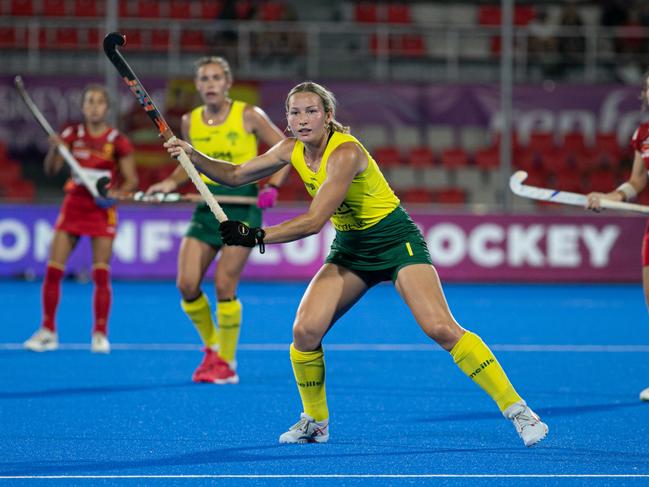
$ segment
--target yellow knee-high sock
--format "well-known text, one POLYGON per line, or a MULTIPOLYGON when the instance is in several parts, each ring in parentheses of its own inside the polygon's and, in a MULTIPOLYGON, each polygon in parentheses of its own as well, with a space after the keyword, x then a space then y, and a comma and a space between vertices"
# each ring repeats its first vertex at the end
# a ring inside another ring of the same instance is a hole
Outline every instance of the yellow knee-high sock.
POLYGON ((201 293, 200 297, 194 301, 188 302, 181 299, 181 307, 195 326, 205 346, 214 349, 218 347, 218 340, 217 331, 211 315, 210 303, 204 293, 201 293))
POLYGON ((219 354, 225 361, 232 362, 235 360, 236 351, 238 343, 242 313, 242 304, 237 298, 229 301, 219 301, 217 304, 217 310, 216 314, 218 323, 219 350, 219 354))
POLYGON ((325 370, 324 353, 322 347, 310 352, 304 352, 298 351, 291 343, 290 350, 290 356, 296 381, 302 401, 304 412, 318 422, 329 418, 325 387, 325 370))
POLYGON ((497 404, 500 410, 503 411, 516 402, 521 401, 521 397, 517 393, 507 377, 504 371, 492 352, 484 343, 479 336, 471 332, 466 332, 460 339, 450 352, 457 366, 486 392, 497 404))

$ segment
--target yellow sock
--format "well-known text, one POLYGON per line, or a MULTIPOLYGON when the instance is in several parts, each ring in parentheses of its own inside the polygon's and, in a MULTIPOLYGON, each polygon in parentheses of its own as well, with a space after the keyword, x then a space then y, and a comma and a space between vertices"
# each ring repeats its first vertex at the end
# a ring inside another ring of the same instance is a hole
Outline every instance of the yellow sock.
POLYGON ((298 351, 291 343, 290 350, 290 356, 296 381, 302 401, 304 412, 318 421, 322 421, 329 418, 325 387, 325 370, 324 353, 322 347, 312 352, 304 352, 298 351))
POLYGON ((460 339, 450 352, 457 366, 486 392, 497 404, 501 412, 516 402, 520 401, 521 397, 517 393, 510 382, 501 366, 491 351, 484 343, 479 336, 471 332, 466 332, 460 339))
POLYGON ((217 331, 212 318, 210 304, 204 293, 201 293, 200 297, 194 301, 188 302, 181 299, 181 307, 195 326, 205 346, 211 348, 215 348, 218 344, 218 338, 217 331))
POLYGON ((217 312, 219 347, 219 355, 226 361, 231 362, 235 360, 236 351, 238 343, 242 313, 242 307, 241 302, 237 299, 229 301, 219 301, 217 304, 217 312))

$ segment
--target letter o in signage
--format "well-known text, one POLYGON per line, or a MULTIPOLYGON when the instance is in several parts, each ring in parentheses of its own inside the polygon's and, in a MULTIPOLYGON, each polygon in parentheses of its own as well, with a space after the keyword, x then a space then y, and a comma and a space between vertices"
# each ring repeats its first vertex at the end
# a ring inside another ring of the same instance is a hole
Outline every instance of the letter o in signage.
POLYGON ((0 261, 16 261, 23 257, 28 252, 29 246, 29 233, 27 229, 20 221, 13 219, 0 220, 0 261), (4 241, 6 236, 11 236, 14 240, 13 244, 6 245, 4 241))
POLYGON ((449 267, 457 264, 463 260, 466 254, 466 236, 463 230, 455 224, 440 224, 431 228, 427 234, 427 241, 431 255, 434 264, 441 267, 449 267))

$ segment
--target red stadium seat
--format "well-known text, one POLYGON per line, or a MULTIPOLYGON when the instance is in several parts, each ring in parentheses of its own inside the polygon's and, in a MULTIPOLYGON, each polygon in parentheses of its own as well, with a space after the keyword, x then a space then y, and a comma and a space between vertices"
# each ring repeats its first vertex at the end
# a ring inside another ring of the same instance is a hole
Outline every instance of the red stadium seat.
POLYGON ((602 169, 591 173, 588 179, 590 191, 607 192, 613 191, 617 186, 617 179, 616 175, 613 171, 602 169))
POLYGON ((119 17, 129 17, 135 15, 135 11, 134 11, 133 7, 135 7, 134 2, 130 2, 129 0, 119 0, 118 7, 119 17))
POLYGON ((79 41, 78 32, 76 29, 62 28, 57 28, 54 32, 54 43, 50 47, 57 49, 74 49, 78 47, 79 41))
POLYGON ((564 135, 561 147, 566 153, 573 155, 577 155, 585 153, 587 150, 585 139, 583 133, 579 132, 572 132, 564 135))
POLYGON ((201 0, 201 19, 206 20, 213 20, 220 16, 223 6, 222 1, 206 0, 201 0))
POLYGON ((200 51, 205 49, 206 45, 203 31, 197 31, 185 30, 181 32, 181 49, 188 51, 200 51))
POLYGON ((66 9, 67 4, 66 0, 43 0, 42 5, 42 15, 47 16, 63 17, 67 14, 66 9))
POLYGON ((398 148, 393 146, 384 146, 382 147, 378 147, 373 150, 373 154, 374 158, 380 167, 384 168, 396 166, 400 165, 402 160, 401 155, 398 148))
POLYGON ((500 165, 500 156, 498 148, 486 148, 477 151, 474 155, 474 159, 475 165, 479 168, 483 170, 490 170, 498 168, 500 165))
POLYGON ((538 153, 542 167, 549 172, 556 173, 564 171, 572 167, 571 160, 568 154, 556 148, 549 148, 538 153))
POLYGON ((461 204, 466 203, 467 197, 466 193, 463 189, 454 187, 448 187, 450 188, 445 188, 438 191, 435 196, 435 201, 444 204, 461 204))
POLYGON ((2 171, 0 171, 0 186, 5 187, 11 186, 15 184, 22 179, 22 173, 21 166, 14 161, 10 160, 5 160, 4 164, 2 164, 2 171))
POLYGON ((26 37, 26 32, 23 28, 19 30, 14 27, 0 27, 0 48, 27 48, 26 37))
POLYGON ((617 135, 614 133, 598 133, 595 138, 595 143, 594 145, 595 151, 601 154, 604 153, 608 155, 611 159, 615 160, 615 165, 617 165, 622 157, 623 152, 617 141, 617 135))
POLYGON ((10 201, 21 202, 30 202, 35 200, 35 187, 33 181, 21 179, 8 186, 4 187, 3 192, 5 198, 10 201))
POLYGON ((170 36, 169 30, 165 29, 157 29, 151 31, 151 45, 152 49, 159 51, 164 51, 168 50, 169 46, 170 36))
POLYGON ((102 2, 94 0, 75 0, 74 11, 74 15, 77 17, 102 17, 105 13, 105 2, 102 2))
POLYGON ((254 13, 254 7, 253 3, 249 0, 238 0, 235 6, 237 19, 245 20, 253 18, 254 13))
POLYGON ((478 22, 480 25, 491 26, 500 25, 501 21, 501 7, 497 5, 480 5, 478 12, 478 22))
POLYGON ((284 5, 280 3, 271 1, 266 1, 260 6, 260 10, 259 14, 260 20, 265 21, 278 21, 283 19, 284 13, 284 5))
POLYGON ((532 132, 527 146, 528 149, 534 152, 541 153, 555 148, 554 135, 550 133, 540 132, 532 132))
POLYGON ((540 168, 540 157, 537 153, 524 149, 519 150, 516 154, 513 161, 513 166, 517 169, 528 171, 528 172, 540 168))
POLYGON ((516 5, 514 8, 514 24, 517 26, 524 26, 529 24, 535 17, 535 10, 533 5, 516 5))
POLYGON ((191 6, 191 2, 188 0, 171 0, 169 6, 168 17, 175 19, 188 19, 192 17, 191 6))
POLYGON ((469 158, 467 153, 461 148, 450 148, 442 151, 440 158, 443 167, 447 169, 455 169, 469 165, 469 158))
POLYGON ((86 31, 86 41, 84 46, 83 42, 80 46, 81 47, 89 49, 97 49, 101 47, 103 40, 100 35, 99 30, 95 28, 91 28, 86 31))
POLYGON ((410 6, 406 3, 390 3, 387 7, 387 23, 393 23, 406 24, 411 22, 410 6))
POLYGON ((432 167, 435 163, 435 157, 432 150, 428 146, 423 146, 414 148, 409 151, 407 156, 408 164, 412 167, 421 168, 432 167))
POLYGON ((34 15, 34 9, 33 5, 32 0, 11 0, 10 7, 10 11, 11 15, 16 16, 30 16, 34 15))
POLYGON ((426 48, 424 39, 421 35, 413 34, 405 34, 401 35, 390 36, 390 49, 392 53, 406 57, 423 57, 426 53, 426 48))
POLYGON ((355 5, 354 10, 354 21, 362 23, 375 23, 379 21, 378 14, 378 10, 377 5, 373 2, 360 2, 355 5))
POLYGON ((131 30, 123 31, 124 36, 125 34, 127 45, 132 49, 141 49, 143 46, 142 35, 142 31, 133 29, 131 30))
POLYGON ((411 189, 406 190, 403 196, 404 201, 408 203, 431 203, 435 201, 435 195, 430 189, 422 187, 409 188, 411 189))
POLYGON ((554 188, 564 191, 575 192, 582 192, 586 189, 583 184, 581 174, 571 168, 560 172, 554 175, 554 188))
POLYGON ((161 16, 160 9, 160 3, 156 0, 139 0, 137 4, 136 15, 139 18, 158 18, 161 16))

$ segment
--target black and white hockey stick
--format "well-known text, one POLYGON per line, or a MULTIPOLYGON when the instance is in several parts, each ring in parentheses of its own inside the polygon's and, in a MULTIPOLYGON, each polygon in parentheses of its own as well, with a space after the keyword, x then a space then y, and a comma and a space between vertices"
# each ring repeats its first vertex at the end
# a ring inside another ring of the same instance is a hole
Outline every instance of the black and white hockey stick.
MULTIPOLYGON (((103 48, 106 55, 117 70, 130 90, 135 96, 149 117, 157 127, 162 137, 167 141, 176 139, 174 134, 133 71, 117 48, 126 44, 125 36, 117 32, 113 32, 106 35, 103 42, 103 48)), ((227 217, 193 165, 186 153, 182 150, 178 160, 190 179, 219 222, 227 221, 227 217)))
MULTIPOLYGON (((587 204, 587 196, 583 194, 525 185, 522 183, 527 177, 527 172, 523 171, 516 171, 510 178, 510 188, 514 194, 525 198, 544 201, 548 201, 563 204, 583 207, 585 208, 587 204)), ((625 202, 614 201, 601 199, 600 204, 602 208, 643 213, 649 215, 649 206, 625 202)))
MULTIPOLYGON (((65 144, 57 144, 57 150, 74 174, 88 190, 94 198, 106 197, 107 193, 107 185, 111 180, 103 174, 96 177, 82 168, 78 162, 65 144)), ((50 137, 56 135, 54 130, 33 101, 26 89, 21 76, 15 76, 14 83, 22 99, 39 124, 50 137)))

